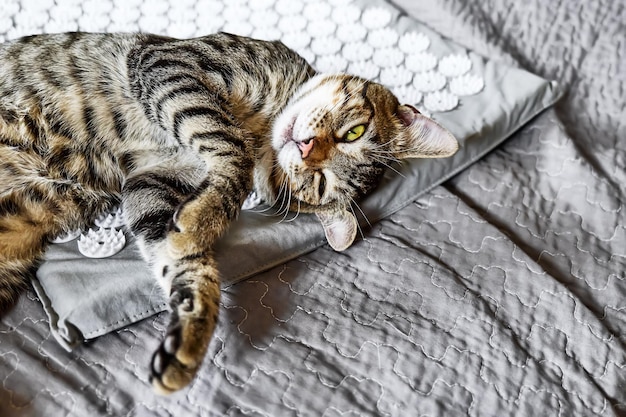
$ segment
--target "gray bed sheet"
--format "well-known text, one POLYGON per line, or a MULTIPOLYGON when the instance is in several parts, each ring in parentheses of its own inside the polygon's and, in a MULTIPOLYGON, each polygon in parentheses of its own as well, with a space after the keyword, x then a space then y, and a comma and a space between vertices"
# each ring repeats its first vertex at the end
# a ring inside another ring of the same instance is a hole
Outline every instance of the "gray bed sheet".
POLYGON ((441 33, 478 52, 561 82, 570 92, 556 107, 540 116, 496 151, 403 209, 374 225, 351 249, 339 255, 326 246, 226 289, 220 325, 200 375, 188 389, 168 397, 154 396, 146 380, 150 354, 164 330, 167 317, 159 315, 67 352, 51 336, 44 312, 31 291, 0 324, 0 415, 67 415, 214 416, 418 416, 559 416, 626 415, 626 283, 624 272, 626 241, 624 202, 626 54, 625 1, 460 1, 416 2, 397 0, 397 4, 441 33))

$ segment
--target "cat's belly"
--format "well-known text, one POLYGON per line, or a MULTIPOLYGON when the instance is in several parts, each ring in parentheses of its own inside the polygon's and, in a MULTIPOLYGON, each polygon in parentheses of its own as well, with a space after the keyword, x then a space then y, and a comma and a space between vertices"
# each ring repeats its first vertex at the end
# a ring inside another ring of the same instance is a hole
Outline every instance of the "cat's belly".
POLYGON ((72 120, 81 117, 79 111, 67 115, 67 125, 75 127, 68 130, 61 129, 57 126, 46 126, 45 130, 49 133, 47 140, 46 165, 49 176, 55 179, 73 181, 87 190, 115 194, 120 193, 126 177, 136 169, 140 160, 147 154, 158 154, 162 148, 171 142, 162 130, 150 123, 146 118, 134 105, 116 106, 110 104, 105 116, 95 117, 87 130, 83 120, 72 120), (118 121, 114 123, 110 116, 112 107, 118 109, 118 121))
POLYGON ((52 180, 72 183, 90 190, 115 193, 120 191, 123 180, 123 173, 114 153, 105 146, 99 146, 81 141, 76 144, 66 138, 62 138, 57 140, 53 140, 45 157, 46 177, 52 180))

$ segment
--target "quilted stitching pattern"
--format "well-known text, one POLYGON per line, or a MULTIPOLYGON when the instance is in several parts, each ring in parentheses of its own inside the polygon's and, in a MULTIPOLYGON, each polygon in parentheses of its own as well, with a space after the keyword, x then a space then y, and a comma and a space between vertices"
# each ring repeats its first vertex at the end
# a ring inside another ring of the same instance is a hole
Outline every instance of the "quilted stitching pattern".
POLYGON ((625 294, 624 269, 623 150, 618 139, 624 137, 623 106, 616 98, 624 86, 624 31, 615 32, 624 18, 624 2, 514 2, 494 1, 466 6, 457 0, 446 0, 422 13, 442 32, 492 54, 504 50, 525 66, 563 78, 573 90, 556 112, 548 112, 496 152, 366 232, 368 237, 340 256, 326 247, 230 288, 224 296, 222 322, 202 372, 189 390, 168 398, 154 397, 146 382, 146 363, 159 333, 164 332, 164 317, 158 316, 67 353, 52 340, 39 304, 30 293, 0 325, 0 414, 5 415, 225 415, 229 416, 502 415, 626 415, 625 294), (577 45, 565 35, 578 32, 586 34, 577 45), (590 62, 605 62, 601 70, 590 62))
MULTIPOLYGON (((162 316, 109 336, 67 355, 52 339, 34 300, 24 300, 3 329, 2 345, 13 347, 3 351, 3 401, 16 411, 53 403, 60 411, 80 415, 85 410, 116 415, 162 415, 202 411, 217 415, 308 415, 308 409, 327 415, 404 415, 415 408, 428 415, 488 415, 494 409, 505 415, 528 415, 540 404, 543 415, 610 414, 624 382, 624 352, 618 329, 624 329, 624 317, 619 315, 619 279, 612 278, 596 289, 583 281, 561 282, 547 255, 540 256, 510 239, 492 216, 505 206, 492 205, 482 213, 442 186, 374 227, 366 238, 340 258, 327 247, 230 288, 224 296, 222 323, 205 367, 181 403, 153 396, 145 382, 145 364, 156 333, 164 331, 162 316), (607 303, 606 312, 594 311, 594 293, 599 303, 607 303), (48 378, 28 378, 26 372, 48 378), (381 248, 394 247, 381 257, 381 248), (12 324, 12 318, 29 316, 12 324), (586 287, 588 294, 576 294, 586 287)), ((508 146, 478 165, 491 166, 504 154, 537 142, 537 135, 557 128, 551 114, 518 136, 516 146, 508 146)), ((474 168, 447 187, 466 181, 487 196, 498 189, 483 193, 488 182, 476 182, 474 168)), ((526 230, 531 239, 550 244, 550 233, 532 233, 522 219, 514 229, 526 230)), ((595 274, 611 272, 607 264, 595 262, 595 274)), ((585 256, 571 265, 594 262, 585 256)))

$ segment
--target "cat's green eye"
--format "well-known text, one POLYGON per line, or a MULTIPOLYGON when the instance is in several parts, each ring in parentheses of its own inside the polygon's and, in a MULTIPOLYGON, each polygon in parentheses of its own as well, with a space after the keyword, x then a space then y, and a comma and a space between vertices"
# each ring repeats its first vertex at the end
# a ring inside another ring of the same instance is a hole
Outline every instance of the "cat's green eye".
POLYGON ((366 129, 366 126, 362 124, 363 125, 358 125, 349 130, 344 136, 343 139, 347 142, 351 142, 356 140, 360 138, 364 133, 366 129))

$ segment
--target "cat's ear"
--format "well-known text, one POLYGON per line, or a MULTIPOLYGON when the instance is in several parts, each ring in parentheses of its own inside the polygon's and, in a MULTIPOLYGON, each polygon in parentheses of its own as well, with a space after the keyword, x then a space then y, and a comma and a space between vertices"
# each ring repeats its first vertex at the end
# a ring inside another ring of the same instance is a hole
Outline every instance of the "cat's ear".
POLYGON ((335 251, 342 251, 348 248, 353 242, 356 236, 357 226, 357 221, 353 214, 346 210, 340 210, 342 211, 328 212, 320 212, 316 214, 322 225, 328 242, 335 251))
POLYGON ((396 114, 400 121, 402 126, 401 135, 393 142, 395 155, 398 159, 411 158, 434 158, 447 157, 453 155, 458 149, 458 142, 454 136, 446 129, 433 120, 423 115, 415 108, 409 105, 400 105, 396 114))

